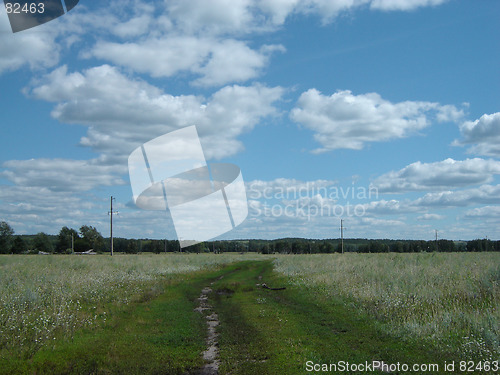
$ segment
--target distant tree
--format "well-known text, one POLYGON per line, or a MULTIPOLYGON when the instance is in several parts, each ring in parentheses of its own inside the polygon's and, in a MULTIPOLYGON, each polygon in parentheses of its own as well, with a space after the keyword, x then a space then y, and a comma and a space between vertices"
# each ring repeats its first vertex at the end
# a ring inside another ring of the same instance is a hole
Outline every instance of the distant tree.
POLYGON ((308 252, 308 246, 306 242, 302 240, 298 241, 295 241, 293 247, 293 252, 296 254, 303 254, 307 252, 308 252))
POLYGON ((494 242, 488 239, 474 239, 476 240, 468 241, 468 242, 466 246, 467 251, 472 252, 476 252, 493 251, 495 248, 494 242))
POLYGON ((28 247, 26 242, 24 241, 22 237, 18 236, 16 236, 13 241, 11 249, 11 252, 14 254, 20 254, 25 253, 28 251, 28 247))
POLYGON ((114 243, 113 247, 115 252, 127 252, 128 240, 123 238, 114 238, 114 243))
POLYGON ((59 253, 63 253, 65 252, 72 247, 72 238, 73 240, 73 246, 75 241, 76 241, 80 238, 78 232, 65 226, 60 230, 57 241, 56 246, 56 252, 59 253))
POLYGON ((164 252, 165 252, 166 245, 165 240, 156 240, 152 242, 152 252, 156 253, 157 254, 164 252))
POLYGON ((165 251, 165 242, 163 241, 166 241, 166 251, 169 252, 175 252, 179 251, 179 242, 176 240, 164 240, 160 241, 163 242, 163 250, 161 251, 165 251))
POLYGON ((284 240, 280 240, 275 242, 275 251, 281 254, 289 253, 290 249, 290 248, 289 244, 285 241, 284 240))
POLYGON ((437 247, 438 245, 438 251, 443 252, 454 252, 456 251, 456 247, 454 242, 449 240, 442 239, 438 241, 437 247))
POLYGON ((206 244, 204 242, 200 242, 189 246, 182 249, 182 252, 191 253, 200 253, 205 252, 206 248, 206 244))
POLYGON ((33 241, 34 250, 50 253, 52 253, 54 249, 51 241, 49 237, 46 233, 40 232, 35 237, 33 241))
POLYGON ((103 250, 104 246, 104 240, 102 236, 95 227, 85 225, 80 228, 80 232, 81 236, 88 246, 88 249, 92 249, 95 251, 99 251, 103 250))
POLYGON ((320 254, 321 253, 331 253, 335 252, 335 248, 333 244, 329 241, 323 240, 325 241, 321 241, 319 249, 320 254))
POLYGON ((77 252, 84 252, 89 250, 90 248, 88 242, 83 239, 84 238, 79 237, 75 239, 74 240, 74 251, 77 252))
POLYGON ((142 246, 142 251, 145 252, 154 252, 154 240, 144 240, 142 246))
POLYGON ((9 254, 11 250, 11 243, 14 232, 13 228, 6 222, 1 220, 0 225, 0 253, 7 254, 9 254))
POLYGON ((396 241, 390 245, 390 251, 393 252, 401 253, 405 251, 403 242, 399 241, 396 241))
POLYGON ((126 253, 133 254, 137 254, 139 250, 139 245, 138 240, 132 239, 130 240, 128 240, 128 244, 126 249, 126 253))

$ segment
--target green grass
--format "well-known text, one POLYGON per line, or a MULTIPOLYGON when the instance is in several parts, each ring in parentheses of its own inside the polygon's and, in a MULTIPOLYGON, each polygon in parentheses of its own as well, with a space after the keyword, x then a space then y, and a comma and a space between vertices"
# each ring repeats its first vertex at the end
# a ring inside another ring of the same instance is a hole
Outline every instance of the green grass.
POLYGON ((47 343, 29 358, 6 356, 0 357, 0 374, 7 374, 183 374, 198 369, 204 364, 200 354, 205 348, 206 326, 203 316, 194 310, 198 303, 197 298, 207 279, 215 278, 218 271, 199 271, 184 276, 182 280, 174 280, 162 282, 161 290, 152 294, 144 294, 125 305, 116 305, 111 308, 106 324, 78 330, 69 340, 59 335, 53 342, 47 343))
POLYGON ((327 298, 318 289, 301 287, 289 283, 287 279, 272 272, 272 262, 245 262, 226 269, 225 277, 214 284, 214 294, 210 297, 220 318, 220 353, 222 361, 220 374, 305 374, 306 362, 311 360, 315 363, 335 363, 346 360, 350 363, 363 363, 381 359, 386 363, 434 363, 443 364, 443 358, 453 359, 451 354, 442 349, 426 347, 421 341, 403 342, 397 338, 381 331, 379 325, 365 313, 355 311, 341 299, 327 298), (255 285, 263 282, 273 287, 286 286, 286 290, 268 290, 255 285))
MULTIPOLYGON (((52 351, 55 344, 65 348, 73 345, 72 340, 78 341, 83 331, 96 335, 96 343, 89 346, 99 346, 98 332, 103 329, 108 329, 121 311, 125 315, 138 313, 141 301, 153 300, 160 295, 164 298, 173 298, 172 289, 181 288, 184 282, 191 280, 193 272, 209 269, 216 269, 221 265, 243 259, 253 259, 256 255, 227 254, 223 255, 193 254, 177 254, 144 255, 96 256, 0 256, 0 373, 10 373, 15 370, 23 373, 25 366, 46 350, 52 351), (165 287, 167 282, 180 287, 165 287)), ((88 348, 77 345, 82 357, 87 357, 88 348)), ((196 295, 200 292, 195 288, 191 291, 196 295)), ((132 319, 129 324, 132 328, 135 324, 132 319)), ((187 310, 179 308, 179 312, 187 310)), ((88 340, 89 333, 84 336, 88 340)))
POLYGON ((108 318, 107 313, 110 308, 127 305, 144 294, 155 295, 159 293, 165 280, 182 280, 184 274, 233 262, 237 260, 255 258, 256 255, 225 254, 221 255, 199 254, 144 254, 140 255, 91 256, 66 256, 62 255, 44 256, 0 256, 0 355, 30 357, 46 344, 61 336, 70 337, 77 331, 83 328, 89 328, 106 323, 108 318))
POLYGON ((194 311, 202 288, 214 283, 209 298, 219 316, 220 374, 304 374, 306 362, 331 363, 342 361, 361 363, 382 360, 387 363, 437 363, 442 365, 445 360, 498 360, 499 289, 498 254, 363 254, 288 256, 263 257, 256 255, 227 255, 191 254, 77 257, 73 256, 0 256, 0 374, 195 374, 203 364, 201 354, 206 348, 207 327, 203 315, 194 311), (256 285, 263 283, 275 287, 286 286, 285 290, 268 290, 256 285))
POLYGON ((384 331, 405 340, 412 337, 427 341, 428 345, 443 347, 465 360, 500 360, 500 253, 432 253, 400 254, 390 253, 386 254, 351 254, 305 255, 278 257, 275 262, 276 271, 286 276, 298 287, 312 287, 325 297, 345 300, 353 305, 353 309, 361 310, 382 324, 384 331))

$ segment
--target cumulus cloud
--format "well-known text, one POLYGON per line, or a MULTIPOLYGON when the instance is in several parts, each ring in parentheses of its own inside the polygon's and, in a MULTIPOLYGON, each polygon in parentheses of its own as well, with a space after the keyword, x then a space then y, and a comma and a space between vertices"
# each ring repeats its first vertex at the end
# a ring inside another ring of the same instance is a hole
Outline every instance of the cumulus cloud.
POLYGON ((79 40, 89 27, 99 31, 97 44, 85 55, 94 56, 157 76, 170 76, 172 71, 185 70, 202 76, 197 84, 210 85, 240 82, 257 76, 270 57, 269 51, 262 47, 253 49, 243 40, 227 39, 227 35, 237 36, 273 31, 284 24, 291 15, 313 14, 320 17, 323 23, 329 23, 342 12, 352 11, 368 5, 375 10, 412 10, 420 7, 439 5, 447 0, 251 0, 178 0, 153 3, 139 0, 108 1, 105 8, 90 8, 82 4, 59 20, 13 35, 6 14, 0 14, 0 74, 27 65, 32 68, 56 66, 63 48, 79 40), (219 77, 227 66, 223 58, 231 46, 237 46, 234 64, 240 64, 241 68, 233 67, 224 79, 219 77), (111 42, 114 37, 136 40, 125 43, 111 42), (210 78, 207 74, 216 72, 220 75, 217 79, 210 78), (190 67, 182 69, 178 59, 183 59, 184 65, 190 67), (152 59, 144 58, 156 54, 152 59), (65 40, 55 40, 60 37, 65 40))
POLYGON ((89 131, 80 143, 115 159, 118 155, 127 156, 134 149, 149 140, 179 128, 196 124, 207 158, 221 158, 229 156, 243 149, 243 145, 237 138, 243 133, 252 130, 264 117, 277 115, 277 111, 273 104, 281 99, 284 91, 281 87, 270 88, 258 84, 246 87, 237 85, 223 87, 208 98, 192 95, 171 96, 156 87, 138 79, 133 79, 123 74, 115 67, 105 65, 87 70, 82 73, 69 73, 65 66, 57 69, 48 75, 40 82, 35 83, 29 92, 36 98, 57 103, 52 113, 53 117, 62 122, 80 124, 89 126, 89 131))
POLYGON ((438 103, 409 101, 393 103, 384 99, 377 93, 355 95, 350 91, 339 91, 328 97, 315 89, 311 89, 300 95, 296 106, 291 113, 292 119, 315 132, 314 137, 322 146, 314 152, 323 152, 343 148, 360 150, 366 143, 386 141, 405 137, 428 126, 432 115, 437 115, 437 121, 448 120, 459 115, 461 111, 451 106, 442 106, 438 103))
MULTIPOLYGON (((360 219, 360 224, 367 225, 371 227, 377 227, 381 228, 392 227, 405 227, 406 223, 404 221, 400 220, 394 220, 380 219, 368 217, 364 217, 360 219)), ((379 229, 380 233, 384 233, 384 229, 379 229)))
POLYGON ((417 220, 423 221, 438 220, 444 219, 445 217, 444 215, 434 214, 429 214, 427 213, 418 217, 417 216, 417 220))
POLYGON ((385 193, 389 192, 398 193, 412 191, 430 191, 446 190, 489 182, 493 179, 493 175, 500 174, 500 161, 488 160, 477 158, 458 161, 449 158, 443 161, 430 163, 415 162, 398 171, 392 171, 381 176, 375 179, 373 183, 380 191, 385 193))
POLYGON ((18 69, 24 66, 28 66, 32 69, 37 69, 55 66, 59 60, 59 56, 61 49, 59 45, 56 41, 58 34, 53 27, 49 24, 37 27, 36 30, 27 30, 20 33, 13 34, 6 14, 0 13, 0 74, 10 71, 18 69))
POLYGON ((193 83, 199 86, 216 86, 231 82, 243 82, 257 77, 260 73, 267 65, 272 53, 277 51, 284 52, 285 48, 281 45, 264 45, 257 51, 250 48, 244 43, 234 40, 225 40, 210 47, 210 57, 204 65, 195 66, 193 71, 201 74, 200 78, 196 79, 193 83))
POLYGON ((372 0, 371 3, 371 9, 377 9, 387 11, 398 11, 396 10, 407 11, 414 10, 421 7, 434 6, 441 5, 449 0, 372 0))
POLYGON ((336 181, 326 180, 302 181, 296 179, 278 178, 270 181, 256 180, 247 183, 247 190, 249 198, 256 199, 264 198, 267 199, 279 199, 279 200, 303 197, 308 197, 319 194, 325 196, 329 196, 336 184, 336 181))
POLYGON ((483 185, 477 188, 454 191, 449 191, 432 193, 428 193, 412 202, 411 205, 415 207, 443 207, 441 208, 450 207, 463 207, 475 204, 500 204, 500 185, 483 185))
POLYGON ((393 11, 408 11, 423 7, 440 5, 448 0, 314 0, 214 0, 209 2, 202 0, 177 0, 167 2, 167 13, 177 27, 186 32, 221 33, 263 30, 282 25, 291 14, 312 14, 320 17, 323 23, 328 23, 343 12, 352 11, 367 6, 374 10, 393 11))
POLYGON ((100 165, 97 159, 86 161, 73 160, 65 159, 31 159, 29 160, 13 160, 5 162, 2 166, 7 170, 0 172, 0 176, 5 178, 18 186, 27 187, 42 187, 49 190, 54 191, 81 192, 90 190, 96 187, 107 186, 124 185, 125 181, 118 176, 127 172, 125 168, 118 169, 113 166, 100 165))
POLYGON ((201 32, 208 33, 244 32, 255 25, 254 11, 255 1, 251 0, 215 0, 208 2, 204 0, 175 0, 166 2, 166 11, 177 27, 188 33, 197 33, 201 32))
MULTIPOLYGON (((200 86, 218 86, 231 83, 240 83, 258 77, 268 64, 273 53, 284 50, 284 46, 278 45, 251 47, 248 41, 241 39, 247 35, 275 31, 292 14, 307 15, 311 14, 319 16, 325 24, 343 12, 353 10, 371 3, 374 9, 408 10, 437 3, 436 1, 420 0, 411 1, 411 6, 402 2, 394 4, 374 3, 369 0, 308 0, 304 1, 292 0, 175 0, 157 4, 147 4, 141 1, 112 2, 109 9, 105 11, 109 19, 101 28, 120 38, 128 38, 125 43, 102 34, 94 46, 81 56, 97 58, 132 69, 136 72, 149 74, 153 77, 171 77, 177 73, 189 74, 193 76, 192 84, 200 86), (131 16, 124 17, 123 8, 131 9, 131 16)), ((92 22, 88 15, 82 14, 79 23, 92 22)))
POLYGON ((52 233, 62 226, 72 226, 76 228, 82 225, 90 222, 94 223, 94 219, 93 210, 98 207, 96 198, 86 200, 75 196, 70 191, 53 191, 46 187, 32 186, 25 187, 21 186, 17 186, 3 185, 0 190, 0 204, 1 220, 7 220, 14 228, 16 233, 33 234, 41 231, 52 233))
POLYGON ((154 77, 169 77, 181 73, 190 73, 200 77, 192 83, 202 86, 217 86, 232 82, 243 82, 258 76, 262 70, 267 64, 271 55, 275 51, 284 51, 284 47, 278 45, 264 46, 257 50, 251 49, 246 42, 230 39, 221 40, 210 38, 181 35, 183 36, 167 36, 159 38, 151 38, 144 41, 123 43, 101 41, 96 44, 87 56, 94 56, 134 70, 136 72, 147 73, 154 77))
POLYGON ((364 209, 367 214, 372 216, 379 215, 398 215, 403 213, 407 213, 419 211, 419 208, 409 206, 408 201, 401 201, 393 199, 387 200, 381 199, 383 200, 374 201, 364 204, 364 209))
POLYGON ((500 154, 500 112, 490 114, 485 114, 475 121, 467 121, 460 125, 460 129, 464 140, 457 140, 453 143, 456 145, 470 145, 468 152, 475 154, 498 157, 500 154))
POLYGON ((419 220, 434 220, 443 219, 444 216, 436 214, 429 214, 428 212, 437 209, 464 207, 480 204, 496 204, 500 203, 500 185, 483 185, 476 188, 431 193, 427 193, 421 197, 413 200, 408 199, 400 200, 395 199, 387 200, 374 200, 362 205, 367 216, 391 215, 410 214, 422 214, 416 218, 419 220))
POLYGON ((478 219, 495 219, 500 222, 500 206, 483 206, 485 207, 480 207, 472 209, 467 211, 464 216, 467 218, 478 219))
MULTIPOLYGON (((77 229, 84 225, 93 225, 105 236, 109 236, 109 217, 106 213, 109 209, 109 197, 104 198, 98 197, 89 192, 76 194, 72 191, 54 191, 46 187, 34 186, 9 186, 3 185, 0 190, 0 221, 5 220, 13 226, 17 234, 31 234, 41 232, 52 234, 57 234, 61 227, 66 226, 77 229)), ((114 234, 119 237, 141 238, 148 234, 162 238, 166 235, 170 238, 174 238, 175 234, 170 218, 164 211, 147 211, 127 208, 122 202, 116 201, 113 207, 120 212, 114 219, 115 223, 114 234)))

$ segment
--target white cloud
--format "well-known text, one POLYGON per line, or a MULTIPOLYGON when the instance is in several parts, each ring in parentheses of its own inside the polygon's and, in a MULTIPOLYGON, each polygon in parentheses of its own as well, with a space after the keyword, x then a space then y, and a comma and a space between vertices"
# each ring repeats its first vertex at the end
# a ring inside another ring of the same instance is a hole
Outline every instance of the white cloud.
MULTIPOLYGON (((77 229, 84 225, 96 226, 99 231, 105 236, 109 236, 109 197, 104 198, 98 197, 89 192, 85 193, 79 192, 78 197, 71 191, 54 191, 44 187, 37 187, 10 186, 2 185, 0 191, 0 221, 5 220, 11 224, 17 234, 34 234, 42 231, 51 234, 56 234, 64 225, 77 229)), ((175 234, 170 217, 163 211, 149 211, 139 210, 135 207, 131 209, 119 201, 115 201, 114 208, 120 212, 114 218, 114 233, 116 237, 142 238, 146 235, 152 235, 156 238, 174 238, 175 234)))
MULTIPOLYGON (((84 224, 94 223, 94 217, 93 212, 99 205, 95 202, 100 200, 94 197, 87 199, 80 197, 75 197, 71 192, 65 191, 53 191, 44 187, 33 187, 11 186, 3 185, 0 190, 0 210, 1 220, 6 220, 11 224, 17 233, 26 234, 33 234, 41 231, 52 233, 63 226, 72 226, 76 228, 84 224)), ((105 210, 101 210, 101 214, 105 210)))
POLYGON ((224 80, 202 76, 198 84, 223 84, 231 82, 239 82, 256 77, 269 58, 269 53, 264 53, 262 49, 251 49, 245 41, 224 38, 228 35, 236 36, 273 31, 286 22, 287 18, 294 14, 312 14, 320 17, 324 23, 330 22, 341 13, 369 5, 372 9, 393 10, 411 10, 421 7, 442 4, 445 0, 231 0, 178 0, 153 3, 137 0, 106 1, 106 6, 91 10, 82 3, 64 17, 33 29, 13 34, 6 14, 0 14, 0 74, 28 65, 32 68, 56 66, 63 48, 79 40, 89 28, 100 31, 97 36, 100 40, 87 56, 93 55, 156 76, 171 76, 173 72, 186 71, 197 74, 206 74, 216 72, 220 75, 227 66, 221 56, 227 56, 225 46, 236 45, 238 54, 233 61, 241 65, 239 71, 235 66, 224 80), (126 43, 109 42, 110 36, 137 40, 126 43), (219 62, 224 63, 219 67, 215 65, 219 62), (212 59, 211 54, 220 55, 212 59))
POLYGON ((435 6, 443 3, 448 0, 301 0, 213 0, 209 2, 204 0, 175 0, 167 2, 167 13, 177 27, 188 33, 209 33, 213 34, 232 33, 243 33, 258 30, 264 30, 284 24, 287 18, 293 14, 312 14, 320 17, 323 23, 330 22, 341 13, 355 10, 367 6, 374 10, 395 11, 408 11, 427 6, 435 6))
MULTIPOLYGON (((175 0, 153 5, 139 1, 113 2, 107 12, 110 21, 103 23, 109 32, 122 38, 127 38, 127 42, 119 42, 104 35, 99 35, 99 41, 81 56, 94 57, 156 77, 171 77, 179 73, 193 76, 192 84, 202 86, 214 86, 232 83, 240 83, 258 77, 262 71, 266 67, 273 52, 284 51, 284 47, 280 45, 254 47, 240 37, 252 34, 271 32, 284 23, 291 14, 313 14, 319 16, 325 24, 343 12, 353 10, 365 5, 370 4, 370 0, 264 0, 175 0), (123 7, 132 9, 132 15, 124 17, 123 7)), ((411 8, 425 5, 426 1, 413 1, 411 8)), ((91 22, 90 18, 83 14, 81 22, 91 22)), ((400 5, 392 9, 409 9, 400 5)), ((374 8, 384 8, 382 4, 374 8)))
POLYGON ((377 215, 395 215, 404 213, 415 212, 419 210, 419 208, 411 207, 406 200, 402 202, 394 199, 388 200, 383 199, 378 201, 374 201, 364 204, 364 209, 368 215, 374 216, 377 215))
POLYGON ((127 38, 139 36, 143 35, 147 33, 151 24, 153 20, 151 14, 142 14, 144 15, 137 16, 123 23, 119 23, 114 27, 113 32, 114 34, 123 38, 127 38))
POLYGON ((349 91, 339 91, 330 96, 326 96, 315 89, 310 89, 302 94, 291 114, 292 119, 315 132, 314 137, 323 147, 314 152, 323 152, 343 148, 360 150, 366 143, 386 141, 405 137, 430 125, 430 116, 436 113, 438 121, 447 120, 459 114, 459 110, 451 106, 442 106, 437 103, 408 101, 397 103, 392 103, 384 99, 377 93, 354 95, 349 91))
POLYGON ((27 187, 41 187, 53 191, 61 191, 78 192, 91 190, 96 187, 107 186, 124 185, 125 181, 118 176, 127 172, 126 168, 117 169, 113 166, 100 165, 98 160, 83 161, 63 159, 32 159, 30 160, 13 160, 5 162, 2 166, 6 169, 0 175, 18 186, 27 187))
POLYGON ((477 188, 454 191, 449 191, 433 193, 428 193, 421 197, 410 203, 411 206, 418 207, 424 207, 428 208, 435 207, 464 207, 476 204, 500 204, 500 185, 492 186, 494 185, 483 185, 477 188))
POLYGON ((464 216, 467 218, 478 219, 495 219, 500 222, 500 206, 485 206, 483 207, 475 208, 467 211, 464 216))
POLYGON ((248 197, 251 199, 265 199, 269 200, 273 199, 280 200, 290 200, 297 199, 319 195, 324 197, 328 197, 334 199, 338 199, 338 194, 333 196, 337 191, 335 181, 325 180, 303 181, 294 179, 278 178, 270 181, 256 180, 247 183, 246 185, 248 197))
POLYGON ((500 174, 500 161, 488 160, 477 158, 458 161, 449 158, 443 161, 431 163, 427 163, 415 162, 398 171, 392 171, 377 178, 373 183, 378 188, 380 192, 394 192, 398 193, 412 191, 432 191, 445 190, 490 182, 494 175, 500 174))
POLYGON ((398 220, 382 219, 366 217, 364 217, 360 219, 360 224, 365 225, 372 227, 379 227, 380 233, 383 233, 384 230, 381 228, 394 227, 406 227, 406 223, 404 221, 398 220))
POLYGON ((485 114, 475 121, 464 122, 460 127, 460 129, 464 139, 461 141, 455 140, 454 145, 471 145, 468 150, 469 153, 491 156, 500 156, 500 112, 490 114, 485 114))
POLYGON ((230 39, 219 40, 212 38, 189 36, 167 36, 159 38, 151 38, 144 41, 123 43, 99 41, 86 56, 92 56, 113 62, 115 64, 130 68, 137 72, 150 74, 154 77, 169 77, 182 73, 190 73, 200 77, 195 80, 194 84, 202 86, 217 86, 232 82, 243 82, 257 77, 268 62, 270 55, 276 51, 284 51, 284 47, 278 45, 270 46, 264 46, 259 50, 251 49, 246 42, 230 39))
POLYGON ((190 36, 178 36, 162 39, 147 39, 146 41, 121 43, 100 41, 94 46, 88 57, 93 56, 99 58, 108 60, 116 64, 122 65, 132 69, 137 72, 150 74, 154 77, 167 77, 183 71, 188 71, 201 65, 207 57, 210 51, 210 41, 190 36))
POLYGON ((292 14, 303 1, 299 0, 258 0, 258 5, 261 10, 270 17, 271 24, 276 25, 282 25, 290 14, 292 14))
POLYGON ((441 220, 445 218, 445 216, 444 215, 434 214, 429 214, 427 213, 418 217, 417 216, 417 220, 424 221, 437 220, 441 220))
POLYGON ((252 7, 256 3, 252 0, 214 0, 210 1, 202 0, 174 0, 166 2, 167 13, 174 22, 177 27, 188 33, 197 33, 201 32, 206 33, 244 32, 253 26, 255 21, 252 7))
POLYGON ((256 85, 245 87, 236 85, 224 87, 216 92, 209 98, 191 95, 172 96, 143 81, 127 77, 116 68, 105 65, 87 70, 82 73, 68 73, 67 68, 63 67, 57 69, 35 84, 30 92, 35 98, 58 103, 51 114, 61 122, 82 124, 91 127, 81 143, 112 158, 127 157, 130 152, 148 140, 185 126, 197 125, 207 158, 220 158, 232 155, 243 149, 243 145, 236 139, 243 133, 252 130, 264 117, 278 115, 273 104, 281 99, 284 91, 281 87, 270 88, 262 85, 256 85))
POLYGON ((500 204, 500 185, 483 185, 477 188, 431 193, 427 193, 423 196, 414 200, 405 199, 403 200, 382 200, 372 201, 363 205, 365 211, 367 216, 390 215, 395 215, 417 213, 421 213, 421 216, 417 217, 418 220, 425 220, 444 219, 445 216, 434 214, 429 214, 428 211, 432 211, 436 209, 441 209, 463 207, 471 206, 479 204, 500 204))
POLYGON ((231 82, 243 82, 257 77, 261 71, 267 66, 271 52, 278 51, 284 52, 285 48, 280 45, 263 46, 259 51, 253 50, 243 43, 239 41, 231 40, 226 40, 219 43, 214 44, 210 52, 210 57, 204 65, 195 68, 193 71, 200 73, 201 77, 195 80, 194 84, 201 86, 216 86, 231 82))
POLYGON ((10 26, 7 15, 0 11, 0 74, 9 71, 15 70, 27 65, 32 69, 37 69, 54 66, 59 61, 60 47, 56 41, 57 33, 49 24, 40 26, 35 29, 28 30, 18 33, 13 34, 10 26))
POLYGON ((370 0, 283 0, 213 0, 209 2, 204 0, 175 0, 167 2, 167 13, 176 27, 186 33, 193 34, 197 33, 202 34, 242 34, 259 31, 269 31, 285 23, 286 19, 293 14, 311 14, 319 16, 325 24, 342 12, 357 8, 370 2, 370 0))
POLYGON ((397 11, 395 10, 407 11, 414 10, 421 7, 434 6, 441 5, 449 0, 373 0, 371 3, 371 9, 377 9, 387 11, 397 11))

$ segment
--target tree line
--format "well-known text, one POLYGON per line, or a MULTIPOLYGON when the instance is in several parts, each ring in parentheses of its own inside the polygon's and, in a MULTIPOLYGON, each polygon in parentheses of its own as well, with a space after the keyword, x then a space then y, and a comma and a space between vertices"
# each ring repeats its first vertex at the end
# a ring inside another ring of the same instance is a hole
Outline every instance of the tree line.
POLYGON ((79 231, 67 227, 63 227, 57 236, 51 235, 41 232, 35 235, 15 235, 14 231, 10 225, 3 220, 0 224, 0 253, 7 254, 40 253, 38 252, 49 253, 60 253, 83 252, 92 249, 104 250, 105 240, 95 227, 84 225, 80 227, 79 231))
MULTIPOLYGON (((340 239, 330 239, 320 240, 296 238, 290 238, 271 240, 240 240, 206 241, 181 250, 178 240, 133 239, 114 238, 114 252, 134 254, 144 252, 152 253, 175 252, 193 252, 197 253, 208 252, 218 253, 227 252, 251 252, 267 254, 277 253, 286 254, 342 253, 342 243, 340 239)), ((49 235, 42 232, 35 235, 15 235, 13 228, 6 221, 0 221, 0 254, 53 253, 65 254, 83 252, 90 250, 98 253, 110 252, 110 238, 104 238, 96 228, 85 224, 77 230, 64 226, 57 235, 49 235)), ((500 241, 494 241, 487 239, 477 239, 469 241, 454 241, 442 239, 435 241, 413 240, 392 240, 344 239, 343 244, 343 252, 376 253, 394 252, 399 253, 438 252, 480 252, 493 251, 500 252, 500 241)))

